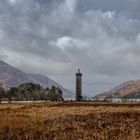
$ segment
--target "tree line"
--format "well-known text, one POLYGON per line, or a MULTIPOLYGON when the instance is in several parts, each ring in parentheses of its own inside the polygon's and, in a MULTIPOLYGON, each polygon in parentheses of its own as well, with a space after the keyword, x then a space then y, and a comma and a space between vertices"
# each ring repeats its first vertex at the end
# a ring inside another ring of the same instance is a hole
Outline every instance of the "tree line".
POLYGON ((63 92, 60 88, 55 86, 44 88, 39 84, 29 83, 26 83, 22 84, 17 87, 12 87, 7 91, 5 91, 1 86, 0 89, 0 100, 8 99, 6 100, 10 101, 30 101, 45 100, 56 101, 60 101, 64 100, 63 97, 63 92))

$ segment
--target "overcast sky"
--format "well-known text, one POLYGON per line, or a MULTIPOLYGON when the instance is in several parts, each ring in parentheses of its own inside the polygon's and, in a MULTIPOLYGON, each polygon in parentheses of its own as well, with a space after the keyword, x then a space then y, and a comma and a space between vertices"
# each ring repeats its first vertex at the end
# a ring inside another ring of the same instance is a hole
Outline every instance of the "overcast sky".
POLYGON ((79 67, 83 73, 83 87, 84 95, 93 95, 109 89, 114 86, 128 80, 140 79, 140 0, 0 0, 0 58, 8 63, 21 69, 28 73, 37 73, 49 76, 56 81, 69 90, 74 91, 75 77, 75 73, 79 67))

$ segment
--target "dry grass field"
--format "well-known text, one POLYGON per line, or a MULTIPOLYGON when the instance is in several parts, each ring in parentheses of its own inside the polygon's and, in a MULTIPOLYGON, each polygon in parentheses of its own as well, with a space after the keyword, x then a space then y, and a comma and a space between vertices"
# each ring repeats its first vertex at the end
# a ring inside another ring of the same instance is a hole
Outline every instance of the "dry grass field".
POLYGON ((0 104, 0 140, 140 140, 140 104, 131 105, 129 104, 109 104, 87 103, 76 103, 72 102, 66 103, 53 103, 48 103, 26 104, 0 104))

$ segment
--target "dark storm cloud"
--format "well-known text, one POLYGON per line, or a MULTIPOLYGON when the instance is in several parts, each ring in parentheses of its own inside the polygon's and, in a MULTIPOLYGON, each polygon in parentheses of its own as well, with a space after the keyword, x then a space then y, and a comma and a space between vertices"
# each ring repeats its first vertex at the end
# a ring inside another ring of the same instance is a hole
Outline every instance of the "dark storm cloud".
POLYGON ((88 0, 84 1, 86 0, 82 0, 80 3, 80 4, 79 8, 83 10, 83 11, 87 11, 92 9, 96 9, 94 10, 98 9, 102 9, 104 11, 113 10, 117 10, 119 11, 124 9, 125 7, 125 1, 127 0, 116 0, 118 1, 114 0, 107 0, 103 2, 102 0, 93 0, 95 1, 88 0))
POLYGON ((94 1, 90 0, 82 0, 79 5, 79 9, 81 9, 81 11, 87 11, 93 9, 95 10, 100 9, 105 12, 108 11, 113 11, 113 10, 117 11, 117 12, 125 15, 126 16, 133 18, 140 18, 140 13, 139 15, 140 9, 140 1, 138 0, 107 0, 103 2, 102 0, 92 0, 94 1))
MULTIPOLYGON (((67 83, 69 76, 79 67, 84 71, 86 80, 92 83, 103 81, 108 83, 117 84, 118 82, 127 80, 130 78, 136 78, 140 73, 139 71, 140 67, 140 50, 139 46, 140 42, 140 21, 139 17, 140 9, 139 10, 140 0, 108 0, 104 1, 100 0, 30 0, 0 0, 0 58, 28 72, 49 74, 61 83, 70 87, 71 89, 72 85, 67 83), (59 77, 56 75, 59 74, 59 77)), ((93 87, 88 87, 91 92, 93 91, 93 87)), ((104 89, 106 87, 101 86, 100 89, 104 89)), ((87 87, 84 88, 88 91, 87 87)))

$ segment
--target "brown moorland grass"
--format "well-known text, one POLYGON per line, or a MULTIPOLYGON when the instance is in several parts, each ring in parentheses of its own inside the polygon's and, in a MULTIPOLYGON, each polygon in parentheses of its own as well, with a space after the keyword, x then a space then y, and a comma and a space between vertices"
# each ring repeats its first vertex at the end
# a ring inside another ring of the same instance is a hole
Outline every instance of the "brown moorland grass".
POLYGON ((53 103, 48 103, 26 104, 0 104, 0 140, 140 140, 140 104, 117 104, 101 103, 81 102, 79 103, 73 102, 53 103))

